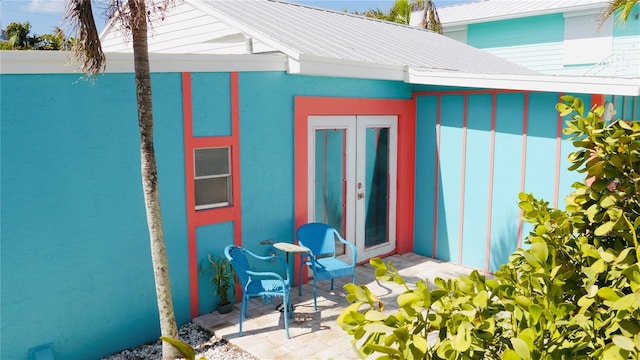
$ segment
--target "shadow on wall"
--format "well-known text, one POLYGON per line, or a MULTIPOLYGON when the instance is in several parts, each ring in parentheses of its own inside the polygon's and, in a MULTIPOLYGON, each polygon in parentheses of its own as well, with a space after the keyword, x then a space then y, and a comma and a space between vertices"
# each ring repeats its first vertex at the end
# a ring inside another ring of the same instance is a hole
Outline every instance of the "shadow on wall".
POLYGON ((442 174, 440 164, 439 165, 438 173, 437 210, 437 219, 435 233, 436 231, 436 247, 434 257, 439 260, 450 262, 452 261, 450 247, 448 230, 446 225, 447 223, 447 208, 442 190, 443 186, 442 174))
POLYGON ((510 255, 518 248, 518 226, 517 222, 511 221, 504 221, 501 227, 499 227, 500 231, 499 233, 493 235, 490 250, 490 258, 489 271, 493 273, 499 269, 501 265, 507 263, 510 255))

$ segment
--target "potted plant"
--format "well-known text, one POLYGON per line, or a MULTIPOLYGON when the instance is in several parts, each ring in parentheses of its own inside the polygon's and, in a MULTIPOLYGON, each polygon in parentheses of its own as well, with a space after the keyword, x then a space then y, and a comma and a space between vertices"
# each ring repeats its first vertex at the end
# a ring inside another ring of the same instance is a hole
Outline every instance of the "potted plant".
MULTIPOLYGON (((220 256, 214 258, 208 253, 208 270, 210 274, 210 282, 213 287, 214 294, 218 295, 220 300, 217 309, 219 313, 229 313, 232 309, 232 304, 229 300, 228 295, 228 291, 234 287, 234 273, 232 265, 227 258, 220 256)), ((201 266, 201 272, 205 270, 205 266, 201 266)))

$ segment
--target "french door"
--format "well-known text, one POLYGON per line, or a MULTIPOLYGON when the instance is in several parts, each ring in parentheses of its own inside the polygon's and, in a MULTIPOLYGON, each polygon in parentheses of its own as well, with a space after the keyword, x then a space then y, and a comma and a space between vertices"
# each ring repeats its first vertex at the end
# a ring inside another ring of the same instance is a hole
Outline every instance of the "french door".
MULTIPOLYGON (((354 243, 357 248, 357 262, 394 251, 396 242, 395 233, 396 217, 397 116, 308 116, 308 186, 309 222, 324 222, 338 229, 345 239, 354 243)), ((348 248, 338 245, 339 254, 347 255, 348 248)))

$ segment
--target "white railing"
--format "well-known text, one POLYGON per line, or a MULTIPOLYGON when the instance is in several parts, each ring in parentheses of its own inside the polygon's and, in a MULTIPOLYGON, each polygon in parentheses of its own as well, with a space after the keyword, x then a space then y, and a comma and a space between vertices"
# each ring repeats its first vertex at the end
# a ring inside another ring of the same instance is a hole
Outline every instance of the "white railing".
POLYGON ((634 48, 625 49, 604 59, 586 71, 583 75, 588 76, 608 76, 628 78, 635 78, 640 77, 640 48, 632 47, 634 48))

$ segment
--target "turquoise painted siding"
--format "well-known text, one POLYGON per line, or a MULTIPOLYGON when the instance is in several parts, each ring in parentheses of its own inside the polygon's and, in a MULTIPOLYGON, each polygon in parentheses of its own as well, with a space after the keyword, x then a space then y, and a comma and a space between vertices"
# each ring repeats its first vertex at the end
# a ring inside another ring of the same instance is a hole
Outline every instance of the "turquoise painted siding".
MULTIPOLYGON (((140 175, 139 142, 133 74, 110 74, 98 78, 95 84, 78 80, 78 75, 1 75, 2 210, 1 253, 2 359, 26 359, 29 348, 51 342, 57 359, 87 359, 96 358, 157 338, 159 329, 148 236, 140 175), (38 106, 22 105, 26 93, 30 99, 38 99, 38 106)), ((175 74, 153 75, 156 128, 155 132, 165 235, 169 257, 176 315, 180 324, 189 320, 187 258, 183 144, 181 116, 180 76, 175 74)))
MULTIPOLYGON (((234 235, 234 222, 225 222, 227 223, 212 224, 196 228, 196 239, 197 257, 199 268, 198 292, 199 306, 199 313, 202 314, 208 313, 216 309, 219 302, 219 295, 213 293, 213 288, 209 280, 211 275, 209 268, 208 256, 210 253, 214 261, 219 256, 224 256, 224 248, 229 245, 233 245, 234 235)), ((229 299, 233 299, 233 291, 229 291, 229 299)))
POLYGON ((488 212, 488 194, 490 175, 490 157, 492 110, 491 105, 492 97, 489 93, 479 95, 469 95, 468 101, 467 139, 466 148, 465 179, 464 208, 463 247, 461 262, 475 268, 484 268, 486 253, 486 240, 488 212))
POLYGON ((415 193, 416 203, 415 207, 414 252, 430 257, 434 256, 433 251, 434 218, 435 188, 436 179, 435 174, 437 155, 435 149, 437 135, 436 131, 438 98, 434 96, 417 96, 416 105, 417 120, 416 125, 416 162, 415 193))
POLYGON ((439 192, 442 196, 442 201, 439 201, 438 213, 436 258, 457 263, 461 260, 458 258, 460 229, 460 205, 462 166, 462 130, 464 118, 464 98, 460 95, 446 95, 441 98, 440 158, 440 171, 439 192))
POLYGON ((525 45, 558 42, 564 41, 564 19, 562 14, 551 14, 517 19, 513 19, 474 24, 468 25, 467 40, 467 44, 481 49, 487 48, 525 45))
POLYGON ((231 136, 231 106, 230 83, 230 77, 229 73, 191 73, 192 82, 193 136, 231 136))
MULTIPOLYGON (((521 93, 496 94, 496 114, 493 188, 492 195, 491 240, 490 247, 489 270, 494 272, 502 264, 506 263, 511 252, 516 249, 519 220, 518 195, 521 185, 522 151, 524 124, 524 117, 525 95, 521 93)), ((528 121, 541 121, 541 119, 533 120, 528 121)))
MULTIPOLYGON (((468 94, 467 134, 464 190, 461 186, 464 106, 464 95, 441 95, 441 111, 440 150, 438 154, 438 193, 434 194, 432 190, 435 186, 436 127, 438 103, 435 94, 417 97, 415 236, 414 252, 433 257, 433 242, 437 245, 435 257, 442 260, 456 262, 475 268, 485 269, 487 238, 487 231, 490 235, 488 271, 495 271, 508 260, 508 256, 516 249, 518 242, 519 217, 518 198, 522 181, 523 158, 525 162, 524 191, 549 201, 552 207, 555 199, 558 117, 555 106, 559 98, 558 93, 529 93, 527 102, 524 93, 496 93, 493 183, 489 200, 491 147, 492 94, 468 94), (433 239, 433 212, 435 195, 438 201, 437 237, 433 239), (458 259, 460 232, 462 232, 462 257, 458 259), (523 136, 527 132, 525 153, 523 157, 523 136), (464 217, 460 218, 460 205, 464 206, 464 217), (527 122, 525 129, 525 111, 528 107, 527 122), (488 224, 489 210, 492 219, 488 224), (461 204, 462 193, 465 201, 461 204)), ((579 173, 569 172, 566 158, 573 149, 572 144, 565 139, 561 142, 558 205, 563 207, 562 199, 571 192, 571 183, 582 179, 579 173)), ((524 237, 531 229, 525 222, 522 229, 524 237)), ((586 100, 585 108, 589 106, 587 96, 582 95, 586 100)))
POLYGON ((633 36, 640 36, 640 18, 636 18, 633 13, 640 13, 640 4, 636 4, 632 10, 630 15, 627 20, 626 24, 618 23, 619 19, 617 13, 614 20, 616 25, 614 28, 614 37, 633 36))
MULTIPOLYGON (((568 75, 583 75, 588 71, 599 76, 637 76, 640 68, 640 53, 637 45, 640 41, 640 20, 633 17, 633 12, 640 12, 640 5, 636 5, 625 26, 614 18, 613 33, 613 39, 611 45, 611 57, 604 59, 606 55, 596 61, 591 60, 578 64, 570 63, 565 65, 565 19, 562 13, 544 15, 472 24, 468 25, 466 31, 466 43, 492 54, 537 71, 545 73, 568 75), (592 69, 596 62, 607 60, 607 67, 600 66, 596 69, 592 69)), ((593 28, 594 34, 581 36, 596 37, 602 35, 596 31, 597 24, 594 22, 593 28)))

